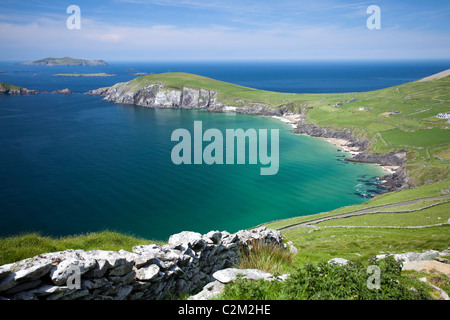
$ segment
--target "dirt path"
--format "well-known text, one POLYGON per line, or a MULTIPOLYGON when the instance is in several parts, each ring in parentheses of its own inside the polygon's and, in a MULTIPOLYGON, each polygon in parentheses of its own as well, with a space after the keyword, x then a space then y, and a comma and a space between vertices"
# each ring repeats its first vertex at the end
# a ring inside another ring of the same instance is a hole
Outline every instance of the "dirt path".
POLYGON ((450 75, 450 69, 448 69, 446 70, 441 72, 424 78, 419 80, 418 82, 422 82, 429 81, 436 79, 439 79, 450 75))

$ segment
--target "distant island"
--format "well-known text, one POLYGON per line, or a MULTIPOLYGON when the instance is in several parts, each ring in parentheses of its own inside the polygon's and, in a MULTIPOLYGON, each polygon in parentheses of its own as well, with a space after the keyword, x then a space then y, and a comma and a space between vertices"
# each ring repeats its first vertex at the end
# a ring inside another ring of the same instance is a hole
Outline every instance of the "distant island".
POLYGON ((29 90, 29 89, 18 86, 3 82, 0 82, 0 95, 24 95, 38 94, 40 93, 36 90, 29 90))
POLYGON ((109 65, 103 60, 92 60, 76 59, 68 57, 63 57, 65 58, 47 58, 30 62, 26 62, 22 64, 24 65, 41 66, 104 66, 109 65))
POLYGON ((86 74, 55 74, 51 76, 60 77, 107 77, 116 76, 115 74, 101 73, 90 73, 86 74))
POLYGON ((3 82, 0 82, 0 95, 8 95, 12 96, 27 95, 48 94, 58 94, 69 95, 74 94, 68 88, 56 90, 52 91, 53 92, 45 91, 40 92, 37 90, 24 88, 19 86, 3 82))

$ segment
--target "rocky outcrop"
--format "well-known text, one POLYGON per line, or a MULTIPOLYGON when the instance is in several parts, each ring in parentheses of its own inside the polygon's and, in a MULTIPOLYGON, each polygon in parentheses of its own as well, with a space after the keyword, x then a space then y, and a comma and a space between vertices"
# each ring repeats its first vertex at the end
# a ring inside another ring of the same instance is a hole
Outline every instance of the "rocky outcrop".
POLYGON ((350 131, 344 130, 340 131, 327 127, 321 127, 311 124, 306 124, 302 122, 297 123, 294 132, 298 134, 305 134, 309 136, 315 137, 328 138, 341 139, 349 141, 348 147, 357 147, 361 151, 365 150, 369 146, 370 142, 367 140, 355 137, 350 131))
POLYGON ((0 95, 28 95, 49 94, 62 94, 67 95, 74 94, 68 88, 57 90, 51 91, 53 92, 45 91, 39 92, 39 91, 31 89, 24 88, 12 85, 6 83, 0 82, 0 95))
POLYGON ((406 163, 407 159, 406 160, 407 150, 403 150, 398 152, 393 152, 386 154, 377 154, 366 152, 360 153, 356 155, 347 161, 367 163, 377 163, 384 166, 401 166, 406 163))
POLYGON ((263 228, 240 231, 234 234, 226 232, 212 231, 204 235, 193 232, 183 232, 170 237, 167 245, 142 245, 134 247, 131 252, 121 250, 117 252, 96 250, 91 251, 73 250, 43 254, 14 263, 0 266, 0 300, 73 300, 77 299, 90 300, 152 300, 163 299, 171 295, 175 296, 196 291, 212 281, 216 280, 213 276, 214 272, 234 266, 239 260, 242 250, 251 250, 251 242, 260 241, 267 245, 283 246, 281 232, 263 228))
POLYGON ((125 104, 130 104, 147 107, 160 108, 200 109, 215 112, 230 112, 265 115, 280 115, 281 113, 278 109, 274 109, 267 105, 259 103, 240 101, 236 102, 236 105, 230 105, 220 102, 218 91, 203 89, 196 89, 185 87, 179 90, 165 87, 162 83, 152 83, 140 88, 131 87, 128 83, 119 83, 113 86, 89 91, 87 94, 104 96, 104 100, 125 104))
POLYGON ((0 85, 0 95, 35 95, 40 93, 36 90, 32 90, 25 88, 6 88, 0 85))

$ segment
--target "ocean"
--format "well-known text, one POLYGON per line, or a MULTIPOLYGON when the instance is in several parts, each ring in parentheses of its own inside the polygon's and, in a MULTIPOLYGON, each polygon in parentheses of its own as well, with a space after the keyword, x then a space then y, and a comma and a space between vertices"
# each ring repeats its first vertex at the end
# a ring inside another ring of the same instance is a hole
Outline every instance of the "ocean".
POLYGON ((0 81, 42 91, 50 91, 68 88, 78 95, 0 96, 0 237, 26 232, 39 232, 44 235, 59 236, 110 230, 152 239, 166 240, 172 234, 186 230, 204 233, 214 230, 233 232, 269 221, 316 213, 363 202, 384 190, 376 183, 385 172, 377 165, 347 162, 342 159, 349 156, 322 139, 292 134, 292 126, 270 117, 233 114, 219 114, 196 110, 154 109, 105 102, 100 97, 81 94, 86 91, 133 79, 135 72, 159 73, 173 71, 189 72, 237 84, 266 90, 304 93, 369 91, 412 81, 449 68, 448 61, 410 62, 316 62, 312 63, 300 62, 113 62, 103 67, 41 67, 20 65, 15 62, 0 62, 0 81), (175 165, 171 160, 171 151, 176 143, 171 141, 171 133, 179 127, 193 131, 194 121, 202 121, 204 128, 230 129, 278 129, 280 134, 279 172, 271 176, 260 176, 261 165, 175 165), (96 78, 51 77, 52 73, 83 73, 106 72, 117 76, 96 78))

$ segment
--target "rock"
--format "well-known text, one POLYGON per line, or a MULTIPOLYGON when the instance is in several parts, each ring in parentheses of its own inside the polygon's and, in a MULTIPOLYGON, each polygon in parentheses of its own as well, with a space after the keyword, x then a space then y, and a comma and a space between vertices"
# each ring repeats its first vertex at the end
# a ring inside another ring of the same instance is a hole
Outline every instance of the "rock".
POLYGON ((64 89, 56 90, 51 93, 55 94, 60 94, 69 95, 74 94, 67 88, 64 89))
POLYGON ((153 244, 151 245, 145 245, 137 246, 132 249, 133 253, 136 253, 134 260, 134 261, 136 268, 139 268, 149 263, 158 263, 159 259, 157 259, 157 256, 160 256, 163 252, 164 250, 162 246, 153 244))
POLYGON ((245 269, 227 268, 229 269, 219 270, 213 274, 213 278, 220 282, 226 284, 235 281, 239 274, 245 279, 255 280, 262 279, 268 280, 274 276, 270 273, 264 272, 257 269, 245 269))
POLYGON ((294 254, 298 254, 299 250, 298 252, 298 249, 294 246, 292 241, 288 241, 287 243, 289 248, 289 251, 294 254))
MULTIPOLYGON (((113 251, 94 250, 90 251, 84 253, 85 259, 96 261, 100 268, 103 269, 107 264, 107 269, 113 269, 125 264, 129 262, 128 256, 122 253, 113 251)), ((95 263, 92 268, 96 267, 95 263)))
POLYGON ((151 266, 141 268, 136 271, 136 277, 138 280, 145 281, 150 281, 154 279, 158 276, 160 269, 157 265, 154 264, 150 265, 151 266))
POLYGON ((52 261, 48 259, 42 258, 36 257, 38 258, 31 258, 23 260, 14 264, 10 264, 3 267, 3 275, 8 274, 5 278, 5 275, 0 282, 0 292, 5 291, 12 288, 21 283, 26 282, 31 282, 37 280, 41 277, 46 274, 51 270, 52 266, 52 261))
POLYGON ((209 231, 204 237, 204 238, 208 243, 208 240, 212 242, 210 243, 217 244, 218 244, 222 238, 222 233, 218 231, 209 231))
POLYGON ((95 260, 96 262, 95 266, 89 271, 84 275, 89 278, 101 278, 105 275, 107 271, 110 266, 109 262, 105 259, 100 259, 100 258, 95 260))
POLYGON ((341 258, 334 258, 330 260, 327 263, 331 264, 344 265, 348 264, 349 260, 341 258))
POLYGON ((439 251, 431 250, 425 252, 420 254, 420 260, 432 260, 438 257, 439 257, 439 251))
POLYGON ((423 260, 425 261, 416 261, 408 262, 403 264, 402 270, 412 270, 420 272, 424 271, 427 272, 434 270, 441 273, 445 274, 450 277, 450 265, 448 264, 435 261, 423 260))
POLYGON ((437 261, 443 263, 450 264, 450 260, 444 258, 438 257, 434 259, 437 261))
POLYGON ((76 272, 81 276, 96 266, 96 260, 93 259, 91 255, 86 254, 83 250, 68 250, 60 253, 58 258, 61 262, 51 268, 50 277, 56 285, 62 285, 67 283, 68 278, 76 272))
POLYGON ((209 283, 205 286, 201 292, 188 298, 188 300, 209 300, 217 296, 222 293, 226 285, 219 281, 214 281, 209 283))
POLYGON ((125 263, 115 268, 109 270, 108 273, 109 276, 122 276, 127 274, 132 270, 134 263, 126 261, 128 262, 126 263, 125 263))
POLYGON ((125 285, 119 289, 117 294, 116 297, 113 298, 113 300, 126 300, 127 296, 132 292, 133 288, 133 286, 129 285, 125 285))
POLYGON ((195 243, 202 240, 202 236, 201 234, 196 232, 185 231, 171 236, 170 235, 168 243, 171 247, 175 248, 186 247, 184 248, 191 247, 195 243))
POLYGON ((13 266, 12 262, 11 264, 8 264, 0 266, 0 280, 6 277, 10 274, 11 274, 11 267, 13 266))
MULTIPOLYGON (((413 261, 431 260, 436 259, 434 258, 439 257, 440 253, 438 251, 430 250, 422 253, 412 252, 403 253, 397 254, 392 255, 396 261, 400 261, 404 263, 415 262, 413 261)), ((383 254, 385 255, 377 255, 376 258, 378 259, 382 259, 386 257, 387 255, 383 254)))
POLYGON ((8 295, 20 292, 21 291, 25 291, 38 287, 42 282, 42 281, 38 279, 38 280, 31 281, 23 283, 20 284, 6 291, 7 296, 8 295))

